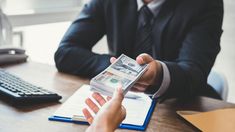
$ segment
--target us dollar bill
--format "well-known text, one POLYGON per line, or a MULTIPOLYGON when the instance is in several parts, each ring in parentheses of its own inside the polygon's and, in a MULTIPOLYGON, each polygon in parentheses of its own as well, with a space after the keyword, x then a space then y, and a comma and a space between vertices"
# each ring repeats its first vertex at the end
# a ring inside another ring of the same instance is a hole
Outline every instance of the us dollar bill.
POLYGON ((107 68, 99 74, 93 78, 92 78, 90 82, 91 90, 92 90, 106 96, 112 96, 114 91, 117 87, 122 86, 122 87, 124 94, 125 95, 135 83, 142 75, 146 70, 148 65, 147 64, 141 65, 140 65, 133 59, 123 54, 118 58, 118 59, 107 68))

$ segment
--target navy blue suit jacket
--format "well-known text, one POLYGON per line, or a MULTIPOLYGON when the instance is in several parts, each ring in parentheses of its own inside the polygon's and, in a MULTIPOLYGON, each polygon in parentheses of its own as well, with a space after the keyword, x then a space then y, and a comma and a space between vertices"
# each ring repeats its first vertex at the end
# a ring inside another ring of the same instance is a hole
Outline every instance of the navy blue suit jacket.
MULTIPOLYGON (((154 41, 153 45, 154 53, 153 57, 158 60, 163 61, 167 66, 169 70, 171 78, 170 86, 166 94, 169 96, 182 96, 203 95, 208 93, 207 80, 208 75, 220 50, 220 39, 222 31, 221 27, 223 19, 223 0, 166 0, 161 9, 154 23, 153 30, 154 41)), ((137 4, 136 0, 92 0, 86 4, 77 19, 72 24, 64 36, 55 55, 56 66, 59 71, 86 77, 93 77, 106 68, 110 64, 109 60, 112 55, 117 57, 123 53, 134 58, 132 54, 137 25, 137 4), (96 54, 91 51, 92 47, 106 34, 110 54, 96 54)))

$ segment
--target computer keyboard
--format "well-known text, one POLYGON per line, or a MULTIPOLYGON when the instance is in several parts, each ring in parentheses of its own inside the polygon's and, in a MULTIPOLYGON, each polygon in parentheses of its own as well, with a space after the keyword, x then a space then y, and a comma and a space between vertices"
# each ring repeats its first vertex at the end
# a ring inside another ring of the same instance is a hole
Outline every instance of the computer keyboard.
POLYGON ((22 104, 22 103, 26 104, 30 103, 35 103, 48 102, 57 101, 62 98, 62 97, 55 93, 42 88, 29 83, 14 75, 5 71, 6 70, 0 69, 0 94, 10 99, 10 102, 22 104))

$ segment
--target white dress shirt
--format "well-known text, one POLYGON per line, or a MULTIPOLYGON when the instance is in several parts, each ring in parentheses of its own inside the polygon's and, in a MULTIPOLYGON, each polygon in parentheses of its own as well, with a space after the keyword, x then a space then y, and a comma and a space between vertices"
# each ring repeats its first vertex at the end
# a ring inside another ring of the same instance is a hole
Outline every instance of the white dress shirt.
MULTIPOLYGON (((168 88, 171 81, 170 74, 169 70, 165 63, 161 62, 160 62, 162 66, 163 72, 162 70, 163 74, 163 77, 162 82, 160 86, 160 87, 157 92, 153 94, 153 98, 157 98, 161 96, 161 95, 165 93, 168 88)), ((147 5, 151 12, 152 12, 154 16, 155 18, 158 14, 160 10, 161 6, 165 1, 166 0, 154 0, 147 4, 147 5)), ((144 4, 145 3, 141 0, 137 0, 138 10, 139 11, 144 4)))

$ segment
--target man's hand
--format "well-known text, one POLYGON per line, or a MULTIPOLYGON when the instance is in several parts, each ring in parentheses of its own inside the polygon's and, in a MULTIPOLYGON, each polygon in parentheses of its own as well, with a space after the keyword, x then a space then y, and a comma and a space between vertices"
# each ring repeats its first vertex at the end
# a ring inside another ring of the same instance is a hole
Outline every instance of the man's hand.
MULTIPOLYGON (((131 89, 132 91, 139 92, 145 92, 148 87, 148 86, 153 85, 157 85, 157 84, 161 78, 162 71, 162 67, 159 61, 155 60, 149 55, 145 53, 141 54, 136 58, 137 63, 140 64, 148 64, 148 67, 146 71, 142 76, 135 84, 131 89)), ((114 63, 116 59, 117 58, 112 57, 110 60, 111 63, 114 63)))
POLYGON ((112 99, 109 97, 107 98, 108 102, 106 104, 106 101, 101 95, 97 93, 93 93, 92 96, 98 103, 101 107, 100 111, 99 108, 90 98, 86 99, 86 103, 89 107, 94 113, 97 113, 95 117, 92 117, 91 113, 85 108, 83 109, 83 113, 90 125, 90 126, 87 130, 87 132, 93 132, 100 131, 109 132, 113 132, 125 118, 126 114, 126 110, 122 105, 122 101, 124 97, 123 92, 121 88, 117 88, 115 91, 113 96, 112 99))

